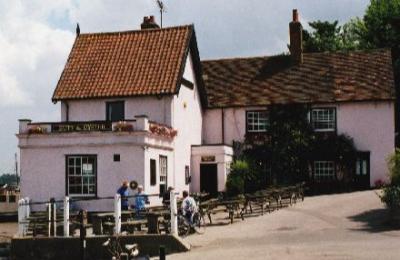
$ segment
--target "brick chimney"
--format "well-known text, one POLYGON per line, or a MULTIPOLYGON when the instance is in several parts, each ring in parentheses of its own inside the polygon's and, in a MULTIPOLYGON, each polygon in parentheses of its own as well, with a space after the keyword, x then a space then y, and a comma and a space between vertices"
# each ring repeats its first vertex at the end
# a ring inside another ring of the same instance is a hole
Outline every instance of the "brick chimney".
POLYGON ((293 61, 298 64, 303 62, 303 56, 302 35, 302 26, 300 22, 299 21, 299 15, 297 9, 293 9, 293 20, 289 23, 290 39, 290 51, 293 61))
POLYGON ((141 28, 142 30, 149 29, 156 29, 161 27, 155 22, 155 20, 154 16, 145 16, 143 19, 143 23, 141 24, 141 28))

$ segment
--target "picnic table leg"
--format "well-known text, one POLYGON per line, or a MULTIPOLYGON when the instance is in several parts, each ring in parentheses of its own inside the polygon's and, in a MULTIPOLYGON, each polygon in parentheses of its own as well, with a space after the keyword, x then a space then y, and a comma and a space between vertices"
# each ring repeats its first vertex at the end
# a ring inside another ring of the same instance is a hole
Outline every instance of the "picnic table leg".
POLYGON ((212 224, 211 212, 209 212, 207 213, 209 220, 210 224, 212 224))
POLYGON ((262 202, 261 204, 261 215, 265 214, 264 213, 264 206, 262 202))

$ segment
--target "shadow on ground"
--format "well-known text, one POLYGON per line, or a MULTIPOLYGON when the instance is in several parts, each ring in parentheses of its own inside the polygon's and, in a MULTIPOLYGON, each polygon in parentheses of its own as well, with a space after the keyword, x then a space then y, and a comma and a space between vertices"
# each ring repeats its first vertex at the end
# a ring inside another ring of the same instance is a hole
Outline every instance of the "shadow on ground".
POLYGON ((400 224, 394 225, 390 219, 389 209, 372 209, 353 216, 348 217, 350 220, 363 223, 363 226, 360 228, 354 228, 351 230, 358 231, 365 231, 374 233, 381 232, 396 230, 400 229, 400 224))

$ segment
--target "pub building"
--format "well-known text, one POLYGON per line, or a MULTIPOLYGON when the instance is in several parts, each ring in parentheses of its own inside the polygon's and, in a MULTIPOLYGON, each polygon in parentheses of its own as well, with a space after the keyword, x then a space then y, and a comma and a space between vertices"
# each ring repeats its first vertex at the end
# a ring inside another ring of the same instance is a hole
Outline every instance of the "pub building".
MULTIPOLYGON (((293 10, 293 19, 289 25, 290 54, 283 57, 291 63, 286 67, 275 57, 232 58, 201 61, 193 25, 160 28, 152 16, 144 18, 140 30, 100 33, 77 33, 72 49, 51 100, 61 106, 61 122, 37 123, 27 119, 20 119, 18 138, 20 151, 22 196, 35 201, 45 201, 51 198, 61 199, 65 196, 91 198, 113 196, 123 180, 133 180, 143 185, 146 194, 162 194, 168 186, 173 186, 179 192, 186 190, 193 192, 205 191, 214 194, 224 189, 233 155, 233 141, 243 141, 246 135, 266 134, 268 126, 268 106, 274 104, 304 103, 310 106, 309 118, 315 131, 333 134, 346 134, 352 137, 360 155, 355 168, 358 180, 364 188, 369 188, 378 180, 387 178, 386 157, 394 151, 394 84, 390 50, 385 49, 339 53, 302 53, 302 30, 297 11, 293 10)), ((335 161, 329 158, 316 158, 309 173, 315 182, 337 181, 335 161)), ((113 210, 112 201, 97 201, 78 202, 77 206, 92 211, 113 210)), ((150 202, 157 205, 161 199, 153 197, 150 202)))

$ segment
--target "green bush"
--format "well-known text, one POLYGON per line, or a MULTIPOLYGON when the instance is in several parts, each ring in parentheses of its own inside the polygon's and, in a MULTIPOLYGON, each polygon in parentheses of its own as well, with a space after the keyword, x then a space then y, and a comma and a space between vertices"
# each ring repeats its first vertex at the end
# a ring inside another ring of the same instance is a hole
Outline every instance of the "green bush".
POLYGON ((388 208, 395 208, 400 206, 400 186, 388 186, 384 188, 383 191, 382 195, 380 197, 383 203, 385 203, 388 208))
POLYGON ((391 155, 388 161, 388 165, 390 176, 391 185, 393 185, 400 186, 400 149, 396 149, 395 153, 391 155))
POLYGON ((383 190, 382 194, 380 197, 383 203, 385 203, 387 207, 391 209, 400 207, 400 150, 396 149, 395 153, 391 155, 389 159, 388 160, 388 165, 390 177, 390 184, 384 187, 383 190))
POLYGON ((250 171, 249 166, 249 165, 246 161, 242 160, 237 160, 232 163, 231 167, 231 171, 229 175, 228 176, 226 184, 226 191, 227 195, 231 197, 234 196, 245 193, 244 192, 245 186, 245 181, 248 176, 250 171))

